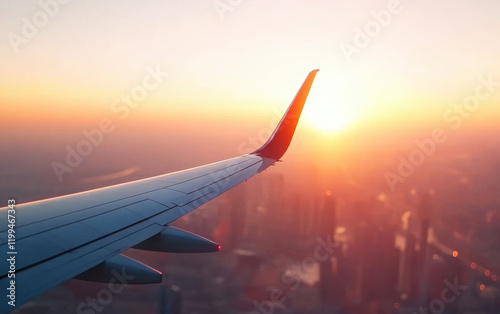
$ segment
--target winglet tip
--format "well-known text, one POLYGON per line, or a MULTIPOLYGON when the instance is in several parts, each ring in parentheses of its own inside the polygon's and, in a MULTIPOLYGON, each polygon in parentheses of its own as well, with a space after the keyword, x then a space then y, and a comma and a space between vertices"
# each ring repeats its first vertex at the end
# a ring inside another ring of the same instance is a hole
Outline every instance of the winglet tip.
POLYGON ((269 139, 262 147, 252 153, 252 154, 277 160, 280 159, 287 149, 290 143, 301 113, 316 73, 320 69, 315 69, 310 72, 298 92, 282 119, 269 139))

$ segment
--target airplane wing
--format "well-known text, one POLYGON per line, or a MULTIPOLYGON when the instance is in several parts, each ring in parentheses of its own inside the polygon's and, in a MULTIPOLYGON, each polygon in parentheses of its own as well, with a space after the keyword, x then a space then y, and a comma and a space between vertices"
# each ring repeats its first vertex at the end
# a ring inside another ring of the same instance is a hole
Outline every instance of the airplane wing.
POLYGON ((41 293, 67 280, 75 277, 80 279, 111 283, 161 283, 161 272, 119 253, 131 247, 148 250, 171 252, 203 252, 218 251, 219 245, 204 238, 170 226, 168 224, 251 177, 261 172, 279 160, 288 148, 313 81, 318 69, 310 72, 273 134, 261 148, 252 153, 195 168, 69 195, 17 205, 12 212, 8 206, 0 209, 0 250, 7 257, 1 262, 0 277, 0 286, 8 298, 0 302, 1 313, 16 309, 8 301, 14 300, 16 308, 41 293), (8 223, 14 223, 10 228, 8 223))

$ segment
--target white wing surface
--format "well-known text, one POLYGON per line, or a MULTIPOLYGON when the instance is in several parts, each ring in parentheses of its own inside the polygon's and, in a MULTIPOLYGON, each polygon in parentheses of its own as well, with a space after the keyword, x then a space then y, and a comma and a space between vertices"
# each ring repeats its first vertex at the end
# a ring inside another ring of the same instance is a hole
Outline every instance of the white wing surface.
POLYGON ((259 149, 252 153, 210 164, 182 171, 88 191, 24 204, 15 206, 15 248, 8 248, 8 207, 0 208, 0 252, 14 252, 15 272, 12 272, 11 262, 3 258, 0 271, 0 286, 5 293, 14 279, 15 289, 15 308, 7 304, 8 298, 0 302, 0 312, 6 312, 12 310, 39 294, 73 277, 96 281, 108 282, 110 273, 120 272, 123 267, 127 267, 127 273, 134 277, 131 283, 152 283, 161 281, 161 272, 119 254, 125 250, 135 246, 143 249, 172 252, 202 252, 217 251, 218 245, 208 240, 172 227, 168 224, 235 186, 261 172, 281 158, 289 145, 317 70, 313 70, 307 77, 270 139, 259 149))

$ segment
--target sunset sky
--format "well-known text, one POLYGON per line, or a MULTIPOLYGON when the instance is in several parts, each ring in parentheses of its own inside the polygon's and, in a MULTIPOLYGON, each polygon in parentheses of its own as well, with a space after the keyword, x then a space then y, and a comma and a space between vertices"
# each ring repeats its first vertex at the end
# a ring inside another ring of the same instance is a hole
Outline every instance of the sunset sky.
MULTIPOLYGON (((478 88, 482 91, 480 103, 460 118, 464 124, 495 128, 499 118, 500 78, 500 18, 500 2, 495 0, 473 1, 468 0, 334 1, 229 1, 225 0, 161 1, 90 1, 74 0, 60 5, 55 0, 15 1, 0 1, 0 27, 3 38, 0 42, 0 132, 12 153, 35 152, 33 146, 52 152, 45 167, 50 167, 50 158, 63 159, 66 145, 76 145, 82 130, 96 128, 102 119, 110 119, 116 128, 115 138, 138 137, 144 142, 143 134, 156 135, 158 130, 174 132, 179 141, 168 142, 172 149, 201 141, 224 147, 224 156, 230 157, 240 153, 240 144, 251 134, 270 128, 290 102, 308 73, 315 68, 320 69, 312 88, 298 132, 296 147, 307 147, 308 139, 315 143, 334 138, 344 132, 394 130, 420 127, 429 132, 436 127, 455 129, 456 103, 462 108, 464 100, 475 95, 478 88), (155 70, 161 73, 160 80, 147 79, 151 90, 130 109, 120 98, 143 86, 145 77, 155 70)), ((6 154, 2 164, 12 160, 6 154)))

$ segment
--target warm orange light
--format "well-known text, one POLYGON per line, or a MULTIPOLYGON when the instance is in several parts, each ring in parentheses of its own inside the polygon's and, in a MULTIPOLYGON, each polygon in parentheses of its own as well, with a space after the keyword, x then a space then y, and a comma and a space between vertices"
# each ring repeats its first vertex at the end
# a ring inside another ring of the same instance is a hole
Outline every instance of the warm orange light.
POLYGON ((484 272, 484 275, 487 277, 489 277, 491 274, 490 270, 486 269, 484 272))
POLYGON ((480 291, 483 291, 485 289, 485 285, 483 284, 482 283, 479 287, 480 291))
POLYGON ((345 129, 350 123, 352 118, 348 117, 346 113, 339 112, 335 112, 335 108, 329 108, 325 111, 319 110, 311 110, 311 112, 305 115, 305 119, 315 128, 328 133, 345 129))
POLYGON ((495 282, 496 280, 497 282, 497 276, 496 275, 492 275, 491 278, 491 280, 495 282))
POLYGON ((458 258, 459 252, 455 250, 455 251, 452 252, 452 256, 456 258, 457 256, 458 258))
POLYGON ((470 264, 471 269, 476 269, 477 268, 477 264, 473 262, 472 264, 471 262, 471 266, 470 264))
POLYGON ((358 107, 353 99, 348 99, 344 97, 337 91, 333 91, 331 87, 326 80, 322 81, 318 80, 312 90, 308 98, 308 106, 305 107, 303 115, 305 121, 315 128, 326 133, 331 133, 345 129, 352 125, 357 113, 358 107))

